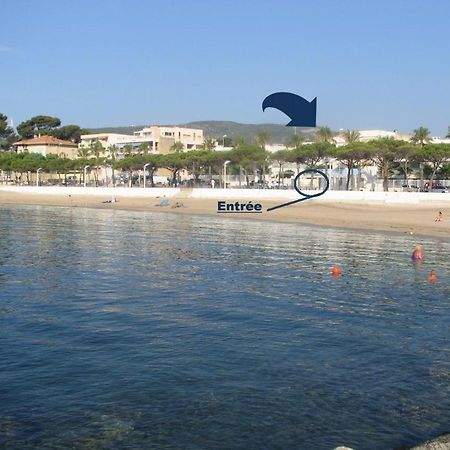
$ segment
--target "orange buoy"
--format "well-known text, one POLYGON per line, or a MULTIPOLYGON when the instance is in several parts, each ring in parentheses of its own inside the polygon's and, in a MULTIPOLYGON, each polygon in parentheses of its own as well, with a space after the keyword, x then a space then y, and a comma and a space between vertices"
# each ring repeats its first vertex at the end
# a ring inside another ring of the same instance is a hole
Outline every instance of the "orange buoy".
POLYGON ((333 265, 331 272, 334 277, 337 277, 341 275, 341 270, 339 266, 335 265, 334 267, 333 265))
POLYGON ((433 283, 437 281, 437 276, 433 269, 428 276, 428 282, 433 283))

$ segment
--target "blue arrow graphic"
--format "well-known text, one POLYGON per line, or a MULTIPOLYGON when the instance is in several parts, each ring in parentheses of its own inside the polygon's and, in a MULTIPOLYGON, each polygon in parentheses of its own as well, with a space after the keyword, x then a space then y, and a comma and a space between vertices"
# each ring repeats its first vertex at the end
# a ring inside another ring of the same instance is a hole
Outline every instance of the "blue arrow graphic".
POLYGON ((263 102, 262 107, 263 111, 267 108, 271 107, 280 110, 292 120, 285 126, 302 127, 316 127, 316 117, 317 97, 310 102, 298 95, 286 92, 277 92, 279 93, 274 93, 266 97, 263 102))

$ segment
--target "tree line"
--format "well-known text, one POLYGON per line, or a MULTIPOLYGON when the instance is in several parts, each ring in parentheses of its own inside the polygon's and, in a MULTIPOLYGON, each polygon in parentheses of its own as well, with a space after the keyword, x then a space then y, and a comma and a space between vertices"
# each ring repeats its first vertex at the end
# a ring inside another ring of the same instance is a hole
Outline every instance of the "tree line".
POLYGON ((36 135, 49 135, 60 139, 77 143, 81 142, 81 135, 89 132, 81 128, 80 126, 71 124, 62 126, 59 118, 50 116, 42 115, 35 116, 28 120, 21 122, 17 127, 17 134, 12 127, 8 125, 8 117, 4 114, 0 113, 0 149, 5 150, 9 150, 14 142, 19 140, 32 138, 36 135))
POLYGON ((103 148, 99 143, 95 143, 89 148, 80 148, 78 158, 73 160, 65 159, 55 155, 44 156, 32 153, 0 152, 0 169, 16 173, 16 180, 24 180, 23 175, 29 180, 29 173, 41 168, 43 172, 57 174, 58 180, 67 179, 68 174, 75 172, 82 173, 86 165, 93 174, 94 180, 98 181, 98 172, 101 168, 110 167, 114 178, 117 172, 127 175, 130 181, 135 172, 143 169, 145 164, 150 186, 154 186, 153 177, 158 169, 164 168, 169 170, 171 183, 177 183, 181 169, 187 170, 196 183, 202 175, 221 174, 224 162, 229 161, 228 173, 242 176, 248 186, 257 175, 260 180, 264 180, 274 164, 278 167, 278 185, 283 177, 289 177, 293 174, 284 170, 287 163, 296 164, 298 173, 300 167, 326 169, 329 160, 336 160, 347 169, 346 189, 351 189, 352 176, 355 170, 375 165, 382 180, 384 190, 388 190, 388 179, 394 175, 401 175, 406 181, 413 175, 420 180, 421 187, 425 178, 432 184, 434 179, 450 179, 450 144, 434 144, 419 140, 414 143, 388 138, 382 138, 365 143, 354 140, 341 147, 337 147, 326 140, 305 144, 299 137, 294 135, 285 150, 272 153, 265 151, 263 143, 255 144, 242 143, 227 152, 204 149, 185 152, 181 151, 165 154, 152 154, 137 148, 138 153, 131 148, 124 152, 124 156, 118 160, 119 149, 114 146, 109 147, 105 158, 103 148))
MULTIPOLYGON (((273 153, 266 152, 266 147, 270 142, 270 135, 263 131, 256 136, 255 143, 248 143, 238 138, 227 143, 235 147, 227 152, 215 152, 215 139, 205 139, 202 149, 185 152, 182 142, 173 143, 170 154, 150 154, 148 144, 143 143, 137 149, 128 144, 122 149, 112 146, 105 150, 97 140, 88 147, 80 147, 77 160, 66 160, 53 155, 46 157, 33 154, 17 154, 10 152, 0 152, 0 169, 17 173, 19 179, 40 168, 45 172, 57 174, 59 179, 71 172, 78 171, 88 165, 97 180, 97 172, 102 167, 109 166, 114 171, 126 172, 131 179, 132 173, 146 166, 152 186, 155 171, 163 167, 171 171, 171 182, 176 182, 179 172, 185 168, 197 182, 201 175, 220 174, 225 161, 230 161, 229 172, 245 178, 247 184, 258 175, 260 179, 264 179, 271 165, 278 165, 278 184, 281 184, 281 178, 290 174, 283 169, 287 163, 297 164, 297 172, 301 166, 308 168, 325 168, 327 160, 336 159, 347 171, 346 189, 350 190, 355 170, 374 165, 383 181, 384 190, 388 190, 388 180, 391 176, 401 174, 405 180, 416 174, 422 188, 425 176, 431 185, 436 178, 450 179, 450 144, 431 144, 431 134, 426 127, 415 129, 410 142, 387 138, 377 139, 366 143, 360 141, 359 131, 347 130, 341 134, 347 144, 339 148, 334 145, 335 133, 328 127, 319 127, 316 132, 316 143, 306 143, 303 134, 294 134, 286 144, 286 149, 273 153)), ((19 136, 8 125, 6 116, 0 113, 0 144, 3 149, 10 149, 12 143, 20 137, 24 138, 31 137, 38 132, 76 142, 84 131, 76 125, 61 126, 59 118, 48 116, 36 116, 20 124, 17 128, 19 136)))

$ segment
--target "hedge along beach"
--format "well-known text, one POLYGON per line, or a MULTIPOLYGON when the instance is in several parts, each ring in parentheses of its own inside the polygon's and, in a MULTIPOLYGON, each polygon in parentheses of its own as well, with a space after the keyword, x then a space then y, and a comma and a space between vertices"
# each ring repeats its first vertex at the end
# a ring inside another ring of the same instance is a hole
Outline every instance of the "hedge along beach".
MULTIPOLYGON (((35 187, 0 186, 0 204, 33 204, 58 206, 119 209, 127 210, 169 212, 177 214, 194 214, 220 216, 230 216, 226 214, 218 214, 218 202, 231 200, 263 204, 261 214, 245 214, 246 219, 291 222, 323 226, 414 234, 446 239, 450 237, 450 194, 436 193, 330 191, 319 198, 312 199, 295 205, 268 212, 267 209, 280 203, 298 198, 298 194, 293 190, 229 189, 131 188, 35 187), (439 212, 442 212, 442 221, 434 221, 439 212), (160 206, 162 198, 168 200, 160 206)), ((239 214, 233 214, 232 218, 240 218, 239 214)))

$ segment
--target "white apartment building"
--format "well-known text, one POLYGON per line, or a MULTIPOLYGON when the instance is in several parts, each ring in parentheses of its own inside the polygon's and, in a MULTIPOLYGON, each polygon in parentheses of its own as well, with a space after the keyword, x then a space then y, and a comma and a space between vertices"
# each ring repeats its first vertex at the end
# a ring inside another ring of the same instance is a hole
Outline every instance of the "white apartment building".
POLYGON ((172 145, 176 142, 181 142, 184 147, 184 151, 194 150, 199 148, 204 144, 203 130, 178 127, 167 127, 151 126, 135 132, 131 135, 111 133, 102 133, 83 135, 81 137, 80 147, 89 147, 98 141, 104 149, 106 154, 106 150, 111 146, 116 146, 119 150, 119 156, 124 147, 130 145, 135 149, 139 148, 142 144, 147 144, 149 153, 170 153, 172 145))
MULTIPOLYGON (((398 140, 410 141, 412 134, 401 133, 395 130, 394 131, 380 130, 359 130, 360 137, 359 141, 363 142, 367 142, 378 139, 383 138, 392 138, 398 140)), ((341 146, 346 145, 346 141, 342 133, 341 133, 336 136, 333 139, 337 147, 341 146)), ((341 132, 344 130, 340 130, 341 132)))

